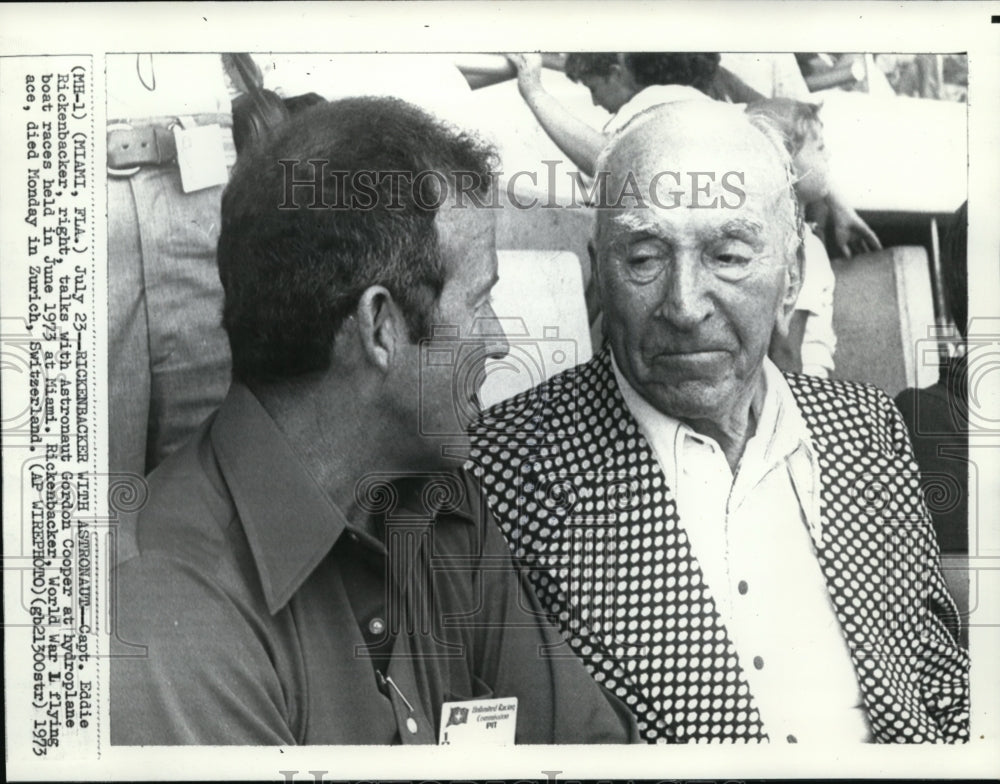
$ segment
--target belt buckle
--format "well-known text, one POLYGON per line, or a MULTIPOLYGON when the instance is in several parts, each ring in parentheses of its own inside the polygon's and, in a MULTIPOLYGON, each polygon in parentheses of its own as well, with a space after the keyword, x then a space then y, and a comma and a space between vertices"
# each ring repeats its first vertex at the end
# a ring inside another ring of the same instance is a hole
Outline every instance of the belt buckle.
MULTIPOLYGON (((110 166, 107 166, 107 172, 109 176, 119 178, 127 178, 132 176, 140 170, 140 166, 136 166, 123 169, 117 169, 110 166)), ((106 130, 109 132, 119 130, 123 130, 130 131, 134 130, 130 124, 123 122, 109 123, 106 130)))

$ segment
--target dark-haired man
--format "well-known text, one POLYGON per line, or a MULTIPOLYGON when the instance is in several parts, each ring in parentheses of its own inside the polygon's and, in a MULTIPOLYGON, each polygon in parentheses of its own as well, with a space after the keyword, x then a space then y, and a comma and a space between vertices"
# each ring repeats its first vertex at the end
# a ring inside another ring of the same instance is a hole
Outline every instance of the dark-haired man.
POLYGON ((478 731, 480 742, 499 732, 508 742, 624 742, 634 727, 572 657, 545 656, 560 641, 514 573, 505 546, 471 485, 449 470, 448 457, 462 458, 484 360, 507 351, 489 301, 497 275, 493 212, 454 204, 455 181, 490 188, 492 153, 473 139, 447 129, 416 108, 397 100, 365 98, 317 106, 294 118, 242 157, 224 196, 218 258, 225 295, 224 322, 233 354, 233 383, 223 406, 192 440, 150 475, 150 501, 137 517, 138 553, 116 571, 117 655, 112 664, 111 742, 119 744, 373 744, 449 742, 478 731), (323 206, 365 202, 365 210, 323 206))

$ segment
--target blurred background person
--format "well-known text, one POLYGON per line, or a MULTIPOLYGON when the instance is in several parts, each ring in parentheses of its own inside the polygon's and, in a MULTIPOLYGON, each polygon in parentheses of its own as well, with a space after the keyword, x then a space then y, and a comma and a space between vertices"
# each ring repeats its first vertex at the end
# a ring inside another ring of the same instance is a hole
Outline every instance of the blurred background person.
MULTIPOLYGON (((788 329, 775 329, 768 354, 778 367, 787 372, 801 372, 827 379, 833 371, 836 340, 833 324, 835 278, 825 246, 815 232, 816 226, 808 223, 803 246, 804 260, 803 283, 788 329)), ((802 214, 811 205, 824 199, 829 191, 829 163, 823 137, 818 105, 784 98, 756 101, 746 108, 749 114, 767 117, 780 132, 792 162, 795 195, 802 214)))
MULTIPOLYGON (((714 99, 743 103, 761 99, 761 94, 719 65, 722 57, 717 53, 572 53, 566 57, 565 72, 570 80, 582 83, 590 90, 594 104, 607 110, 612 116, 601 131, 572 114, 543 87, 541 76, 543 60, 539 53, 508 54, 517 71, 519 92, 539 123, 559 148, 585 175, 594 176, 597 157, 611 136, 623 130, 637 115, 656 106, 677 101, 714 99)), ((822 200, 832 227, 836 253, 849 258, 853 249, 865 252, 881 249, 879 239, 863 219, 837 193, 832 185, 822 200)), ((601 339, 599 299, 592 278, 588 276, 587 306, 596 342, 601 339)))
POLYGON ((231 96, 221 54, 108 54, 107 89, 109 352, 109 464, 111 471, 144 475, 179 445, 222 400, 229 383, 229 349, 221 323, 222 290, 215 260, 222 190, 235 157, 232 135, 231 96), (178 155, 177 131, 194 141, 191 154, 178 155))

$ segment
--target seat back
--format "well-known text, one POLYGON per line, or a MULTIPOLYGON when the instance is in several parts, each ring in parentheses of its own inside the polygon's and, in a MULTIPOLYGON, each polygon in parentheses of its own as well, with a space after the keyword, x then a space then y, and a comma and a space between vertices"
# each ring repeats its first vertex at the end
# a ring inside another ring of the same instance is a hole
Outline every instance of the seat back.
POLYGON ((906 387, 922 387, 934 384, 938 377, 937 343, 933 339, 935 324, 929 267, 926 251, 921 247, 895 247, 853 258, 832 260, 836 281, 833 322, 837 339, 834 378, 872 383, 894 397, 906 387))

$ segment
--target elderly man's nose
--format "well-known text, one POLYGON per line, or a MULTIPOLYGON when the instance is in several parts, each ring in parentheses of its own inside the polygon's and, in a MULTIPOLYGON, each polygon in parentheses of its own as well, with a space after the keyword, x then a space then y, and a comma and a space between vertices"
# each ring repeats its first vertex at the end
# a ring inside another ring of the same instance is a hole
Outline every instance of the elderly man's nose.
POLYGON ((671 267, 665 278, 663 294, 659 309, 660 316, 676 327, 682 329, 694 327, 710 315, 712 308, 708 287, 710 281, 699 263, 693 260, 678 259, 671 267))

